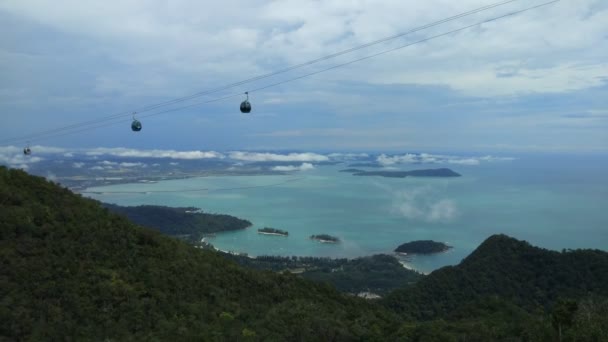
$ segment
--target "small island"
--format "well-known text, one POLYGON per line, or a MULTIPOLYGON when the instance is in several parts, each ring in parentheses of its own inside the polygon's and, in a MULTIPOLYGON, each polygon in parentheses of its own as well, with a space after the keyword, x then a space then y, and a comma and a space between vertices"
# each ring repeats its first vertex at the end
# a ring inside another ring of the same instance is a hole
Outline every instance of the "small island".
POLYGON ((422 170, 402 171, 377 171, 357 172, 352 174, 355 176, 376 176, 396 178, 415 177, 436 177, 440 178, 449 177, 460 177, 461 175, 448 168, 441 168, 439 169, 426 169, 422 170))
POLYGON ((412 254, 432 254, 437 253, 444 252, 448 250, 452 247, 442 242, 438 242, 430 240, 419 240, 405 243, 396 248, 395 251, 396 253, 405 255, 412 254))
POLYGON ((310 239, 320 241, 318 242, 325 243, 339 243, 340 241, 340 239, 336 237, 325 234, 321 234, 317 235, 312 235, 311 234, 310 239))
POLYGON ((358 173, 367 172, 364 170, 352 168, 349 168, 347 169, 339 170, 339 172, 354 173, 358 173))
POLYGON ((270 235, 283 236, 287 236, 290 234, 286 231, 282 230, 268 227, 263 227, 265 228, 258 229, 258 234, 270 235))

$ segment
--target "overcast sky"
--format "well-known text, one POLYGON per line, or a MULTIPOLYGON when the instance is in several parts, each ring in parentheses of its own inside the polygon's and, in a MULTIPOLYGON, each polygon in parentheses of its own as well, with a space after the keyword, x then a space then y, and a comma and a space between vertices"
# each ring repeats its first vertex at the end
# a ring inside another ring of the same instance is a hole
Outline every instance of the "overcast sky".
MULTIPOLYGON (((142 119, 143 131, 131 133, 128 115, 121 124, 48 139, 32 139, 32 144, 65 147, 117 147, 182 150, 281 149, 314 150, 517 152, 541 151, 608 152, 608 0, 563 0, 557 3, 334 70, 250 94, 253 110, 245 116, 238 111, 241 96, 142 119)), ((265 1, 261 0, 188 1, 184 0, 159 1, 1 0, 0 7, 0 117, 0 140, 126 112, 267 73, 398 33, 492 3, 498 0, 390 0, 265 1)), ((299 76, 541 3, 537 0, 522 0, 317 64, 179 104, 184 105, 240 93, 299 76)))

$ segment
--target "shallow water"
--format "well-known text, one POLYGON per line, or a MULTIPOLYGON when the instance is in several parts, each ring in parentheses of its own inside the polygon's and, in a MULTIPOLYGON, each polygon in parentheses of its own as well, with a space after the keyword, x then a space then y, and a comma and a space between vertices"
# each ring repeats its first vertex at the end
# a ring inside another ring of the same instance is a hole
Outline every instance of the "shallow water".
POLYGON ((285 255, 351 257, 390 252, 400 244, 412 240, 429 239, 446 242, 454 247, 448 252, 430 256, 416 256, 407 262, 411 266, 426 273, 442 266, 458 263, 491 234, 503 233, 549 249, 576 248, 606 248, 608 244, 608 182, 604 179, 608 166, 602 157, 529 156, 512 161, 494 162, 475 166, 453 165, 412 165, 400 167, 406 169, 448 167, 462 174, 460 178, 414 178, 396 179, 377 177, 363 177, 337 172, 347 166, 319 166, 314 170, 287 176, 222 176, 165 181, 153 184, 128 184, 88 189, 92 191, 149 191, 208 188, 208 191, 190 192, 133 194, 97 194, 90 196, 102 201, 124 205, 151 204, 173 206, 196 206, 208 212, 225 213, 250 220, 255 226, 242 231, 222 233, 210 240, 218 249, 244 252, 254 255, 285 255), (309 239, 309 235, 322 233, 338 236, 343 241, 337 245, 319 243, 309 239), (264 226, 288 230, 289 238, 257 234, 256 229, 264 226))

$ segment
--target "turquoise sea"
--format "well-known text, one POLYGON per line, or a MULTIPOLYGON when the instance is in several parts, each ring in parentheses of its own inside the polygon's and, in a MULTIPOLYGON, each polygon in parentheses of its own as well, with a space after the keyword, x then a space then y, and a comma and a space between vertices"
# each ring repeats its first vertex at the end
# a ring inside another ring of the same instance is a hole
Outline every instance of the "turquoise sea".
POLYGON ((282 176, 221 176, 164 181, 152 184, 127 184, 93 188, 88 190, 105 193, 90 196, 101 201, 123 205, 153 204, 157 205, 201 207, 206 212, 225 213, 250 220, 255 225, 247 230, 219 234, 210 240, 218 249, 247 253, 251 255, 283 255, 353 257, 390 252, 400 244, 412 240, 429 239, 446 242, 454 247, 449 252, 431 256, 412 257, 407 264, 425 273, 446 265, 456 264, 492 234, 503 233, 545 248, 560 250, 564 248, 589 248, 608 249, 608 162, 606 158, 595 156, 526 156, 510 161, 497 161, 471 165, 399 165, 402 170, 448 167, 462 174, 460 178, 404 178, 361 177, 339 172, 348 165, 318 166, 313 170, 282 176), (335 245, 318 243, 309 239, 310 235, 320 233, 335 235, 342 239, 342 243, 335 245), (288 230, 289 238, 256 234, 256 230, 265 226, 288 230), (189 190, 203 188, 207 191, 155 192, 166 190, 189 190), (114 191, 141 191, 149 193, 107 193, 114 191))

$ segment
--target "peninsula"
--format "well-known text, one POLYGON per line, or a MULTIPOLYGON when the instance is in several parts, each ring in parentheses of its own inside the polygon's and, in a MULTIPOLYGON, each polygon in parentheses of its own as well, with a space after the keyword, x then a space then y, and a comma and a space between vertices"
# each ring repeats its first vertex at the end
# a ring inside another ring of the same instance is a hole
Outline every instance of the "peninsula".
POLYGON ((283 236, 287 237, 290 234, 286 231, 282 230, 268 227, 263 227, 265 228, 258 229, 258 234, 270 235, 283 236))
POLYGON ((415 177, 435 177, 439 178, 452 177, 460 177, 461 175, 450 169, 446 168, 441 168, 439 169, 429 169, 406 171, 375 171, 357 172, 352 174, 355 176, 376 176, 396 178, 415 177))
POLYGON ((340 241, 340 239, 336 237, 325 234, 321 234, 317 235, 312 235, 311 234, 310 239, 320 241, 318 242, 325 243, 339 243, 340 241))
POLYGON ((362 173, 367 171, 359 169, 353 168, 349 168, 347 169, 339 170, 339 172, 354 173, 362 173))
POLYGON ((442 242, 438 242, 430 240, 418 240, 405 243, 396 248, 395 251, 396 253, 405 255, 410 254, 432 254, 437 253, 444 252, 448 250, 452 247, 442 242))

